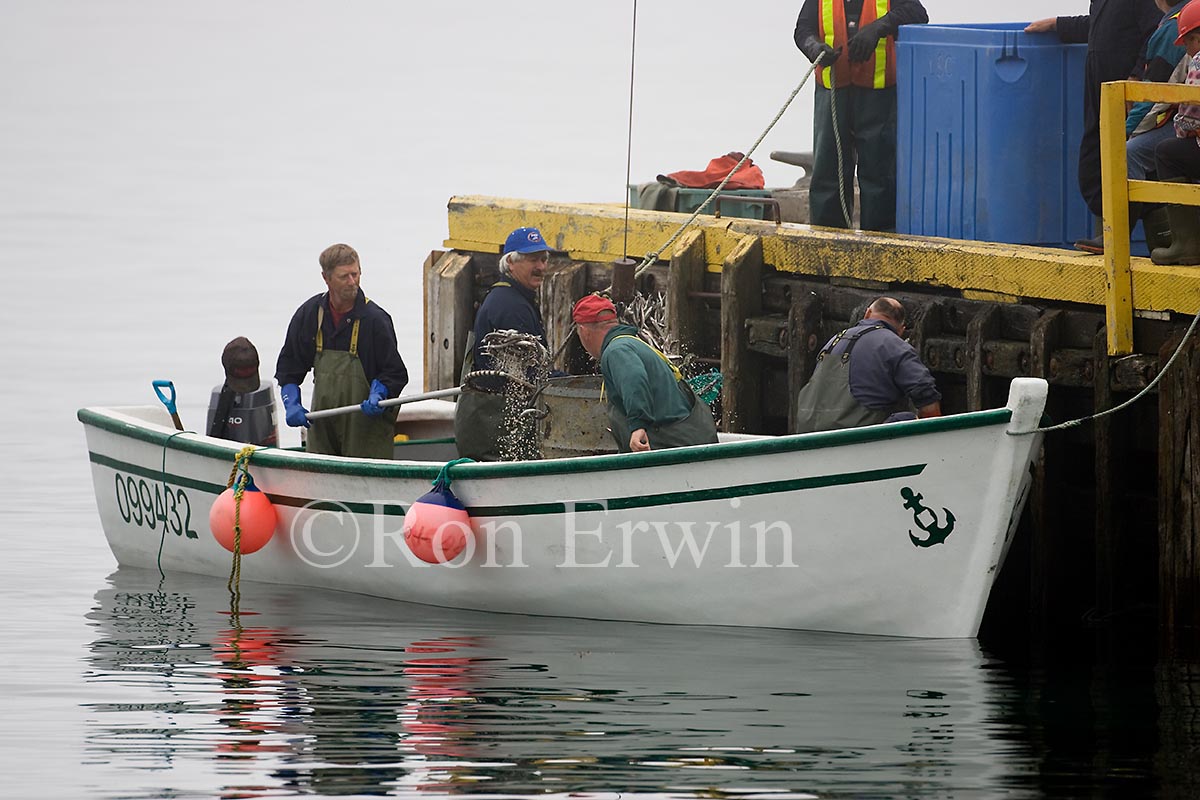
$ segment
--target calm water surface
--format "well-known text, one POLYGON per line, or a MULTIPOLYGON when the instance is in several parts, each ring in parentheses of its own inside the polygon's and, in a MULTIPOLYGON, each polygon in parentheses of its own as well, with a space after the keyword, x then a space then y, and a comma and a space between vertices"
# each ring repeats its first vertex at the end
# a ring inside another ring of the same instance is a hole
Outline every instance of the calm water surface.
MULTIPOLYGON (((1200 796, 1200 682, 1196 660, 1156 650, 1152 638, 1104 623, 1077 640, 1028 651, 994 641, 922 642, 770 631, 644 626, 459 613, 310 590, 245 585, 237 616, 221 581, 116 570, 96 515, 78 407, 153 402, 151 379, 174 380, 185 426, 201 425, 225 341, 242 334, 256 342, 269 372, 287 320, 299 301, 321 289, 315 255, 331 241, 349 241, 362 253, 366 291, 393 314, 412 373, 420 375, 422 260, 445 239, 445 201, 456 193, 602 202, 622 196, 630 15, 624 4, 303 2, 179 4, 8 1, 0 38, 0 249, 7 291, 0 317, 9 329, 0 394, 0 577, 1 797, 119 798, 390 795, 915 798, 1200 796)), ((797 2, 743 3, 737 47, 728 46, 730 5, 716 0, 641 2, 633 180, 703 164, 714 155, 749 146, 794 85, 798 60, 789 38, 797 2), (702 66, 715 49, 741 55, 750 41, 755 61, 702 66)), ((762 149, 804 149, 811 135, 810 104, 802 98, 762 149)), ((1086 11, 1087 2, 1072 0, 1055 9, 1016 1, 1006 19, 1086 11)), ((984 21, 963 3, 930 0, 935 20, 984 21)), ((771 185, 789 185, 795 176, 760 157, 771 185)))

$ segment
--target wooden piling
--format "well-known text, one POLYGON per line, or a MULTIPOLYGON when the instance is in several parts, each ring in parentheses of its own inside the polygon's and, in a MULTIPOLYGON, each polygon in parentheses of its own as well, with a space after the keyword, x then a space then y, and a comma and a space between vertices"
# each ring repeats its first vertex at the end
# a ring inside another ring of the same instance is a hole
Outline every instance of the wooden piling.
POLYGON ((750 348, 746 320, 759 314, 762 308, 763 251, 761 237, 744 236, 724 262, 721 278, 721 369, 724 378, 722 392, 722 428, 729 432, 758 431, 761 421, 761 382, 762 356, 750 348))
MULTIPOLYGON (((1159 395, 1158 487, 1159 495, 1159 618, 1169 640, 1185 638, 1184 630, 1200 625, 1200 342, 1193 336, 1184 346, 1172 367, 1161 379, 1159 395)), ((1181 336, 1168 339, 1159 352, 1160 363, 1164 363, 1179 345, 1181 336)))
MULTIPOLYGON (((1116 505, 1121 486, 1118 476, 1118 449, 1114 440, 1114 415, 1108 415, 1092 420, 1095 458, 1095 514, 1094 521, 1095 561, 1094 565, 1096 610, 1101 614, 1109 613, 1118 606, 1114 572, 1118 563, 1118 517, 1116 505)), ((1112 389, 1112 362, 1108 354, 1108 334, 1105 326, 1099 329, 1094 340, 1093 407, 1096 413, 1112 408, 1115 404, 1112 389)))
POLYGON ((424 350, 424 387, 427 391, 458 386, 468 334, 474 322, 473 284, 475 271, 471 254, 454 251, 448 252, 435 251, 427 258, 423 269, 424 283, 424 328, 426 335, 424 350))
POLYGON ((795 401, 801 389, 810 378, 816 365, 816 357, 824 342, 821 338, 822 303, 814 293, 802 291, 792 291, 790 298, 791 302, 788 315, 787 339, 788 433, 797 433, 797 405, 795 401))
POLYGON ((572 347, 578 347, 577 339, 573 346, 567 339, 573 336, 572 310, 576 300, 587 293, 588 266, 587 262, 569 261, 564 263, 552 262, 545 274, 539 293, 538 300, 546 332, 548 347, 553 357, 552 367, 567 372, 578 359, 573 354, 572 347))
POLYGON ((985 351, 985 342, 999 338, 1001 319, 1001 310, 998 305, 989 303, 982 306, 968 324, 966 334, 966 381, 967 411, 975 411, 990 407, 989 398, 985 394, 985 370, 987 366, 987 355, 985 351))
POLYGON ((703 290, 705 273, 707 269, 704 234, 703 229, 693 229, 684 233, 676 243, 668 269, 668 278, 665 296, 668 332, 677 339, 681 353, 697 353, 701 316, 701 304, 695 299, 694 294, 703 290))
MULTIPOLYGON (((1035 467, 1032 495, 1033 509, 1032 542, 1030 550, 1030 621, 1035 633, 1044 634, 1052 627, 1051 616, 1059 601, 1054 569, 1058 565, 1060 554, 1057 545, 1061 538, 1062 525, 1061 502, 1056 502, 1055 493, 1061 484, 1063 465, 1058 455, 1062 452, 1053 436, 1047 436, 1035 467)), ((1065 317, 1060 310, 1051 310, 1038 319, 1030 334, 1030 365, 1032 376, 1050 380, 1052 353, 1057 348, 1065 317)))

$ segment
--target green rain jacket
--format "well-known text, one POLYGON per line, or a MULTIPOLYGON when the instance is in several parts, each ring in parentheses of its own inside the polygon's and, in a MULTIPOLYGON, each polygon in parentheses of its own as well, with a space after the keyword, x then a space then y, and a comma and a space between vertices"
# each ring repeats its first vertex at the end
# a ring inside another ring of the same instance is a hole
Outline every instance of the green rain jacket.
POLYGON ((607 333, 602 344, 600 361, 613 435, 620 451, 627 452, 632 431, 645 428, 652 449, 658 449, 717 442, 717 435, 711 411, 676 374, 658 353, 638 337, 635 327, 619 324, 607 333))

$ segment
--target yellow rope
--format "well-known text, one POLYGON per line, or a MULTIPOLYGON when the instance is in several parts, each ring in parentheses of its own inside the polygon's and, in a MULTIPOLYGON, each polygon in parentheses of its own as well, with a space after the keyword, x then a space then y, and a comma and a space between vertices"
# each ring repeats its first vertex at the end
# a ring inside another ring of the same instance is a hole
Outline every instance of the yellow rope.
POLYGON ((240 515, 240 508, 246 485, 249 478, 248 467, 252 455, 256 448, 252 446, 247 446, 239 450, 225 488, 234 487, 234 539, 231 572, 227 587, 231 594, 231 613, 237 616, 240 597, 241 536, 240 515))

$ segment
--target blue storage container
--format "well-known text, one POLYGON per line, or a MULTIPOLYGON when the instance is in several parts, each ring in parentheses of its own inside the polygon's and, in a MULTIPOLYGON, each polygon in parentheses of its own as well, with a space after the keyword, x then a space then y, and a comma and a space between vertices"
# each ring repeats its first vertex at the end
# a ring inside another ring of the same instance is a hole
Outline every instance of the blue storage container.
POLYGON ((1084 66, 1086 45, 1063 45, 1055 34, 1025 34, 1025 22, 976 25, 915 25, 902 27, 898 40, 897 232, 997 242, 1071 247, 1074 241, 1091 235, 1092 217, 1080 194, 1077 179, 1079 143, 1083 125, 1084 66))

